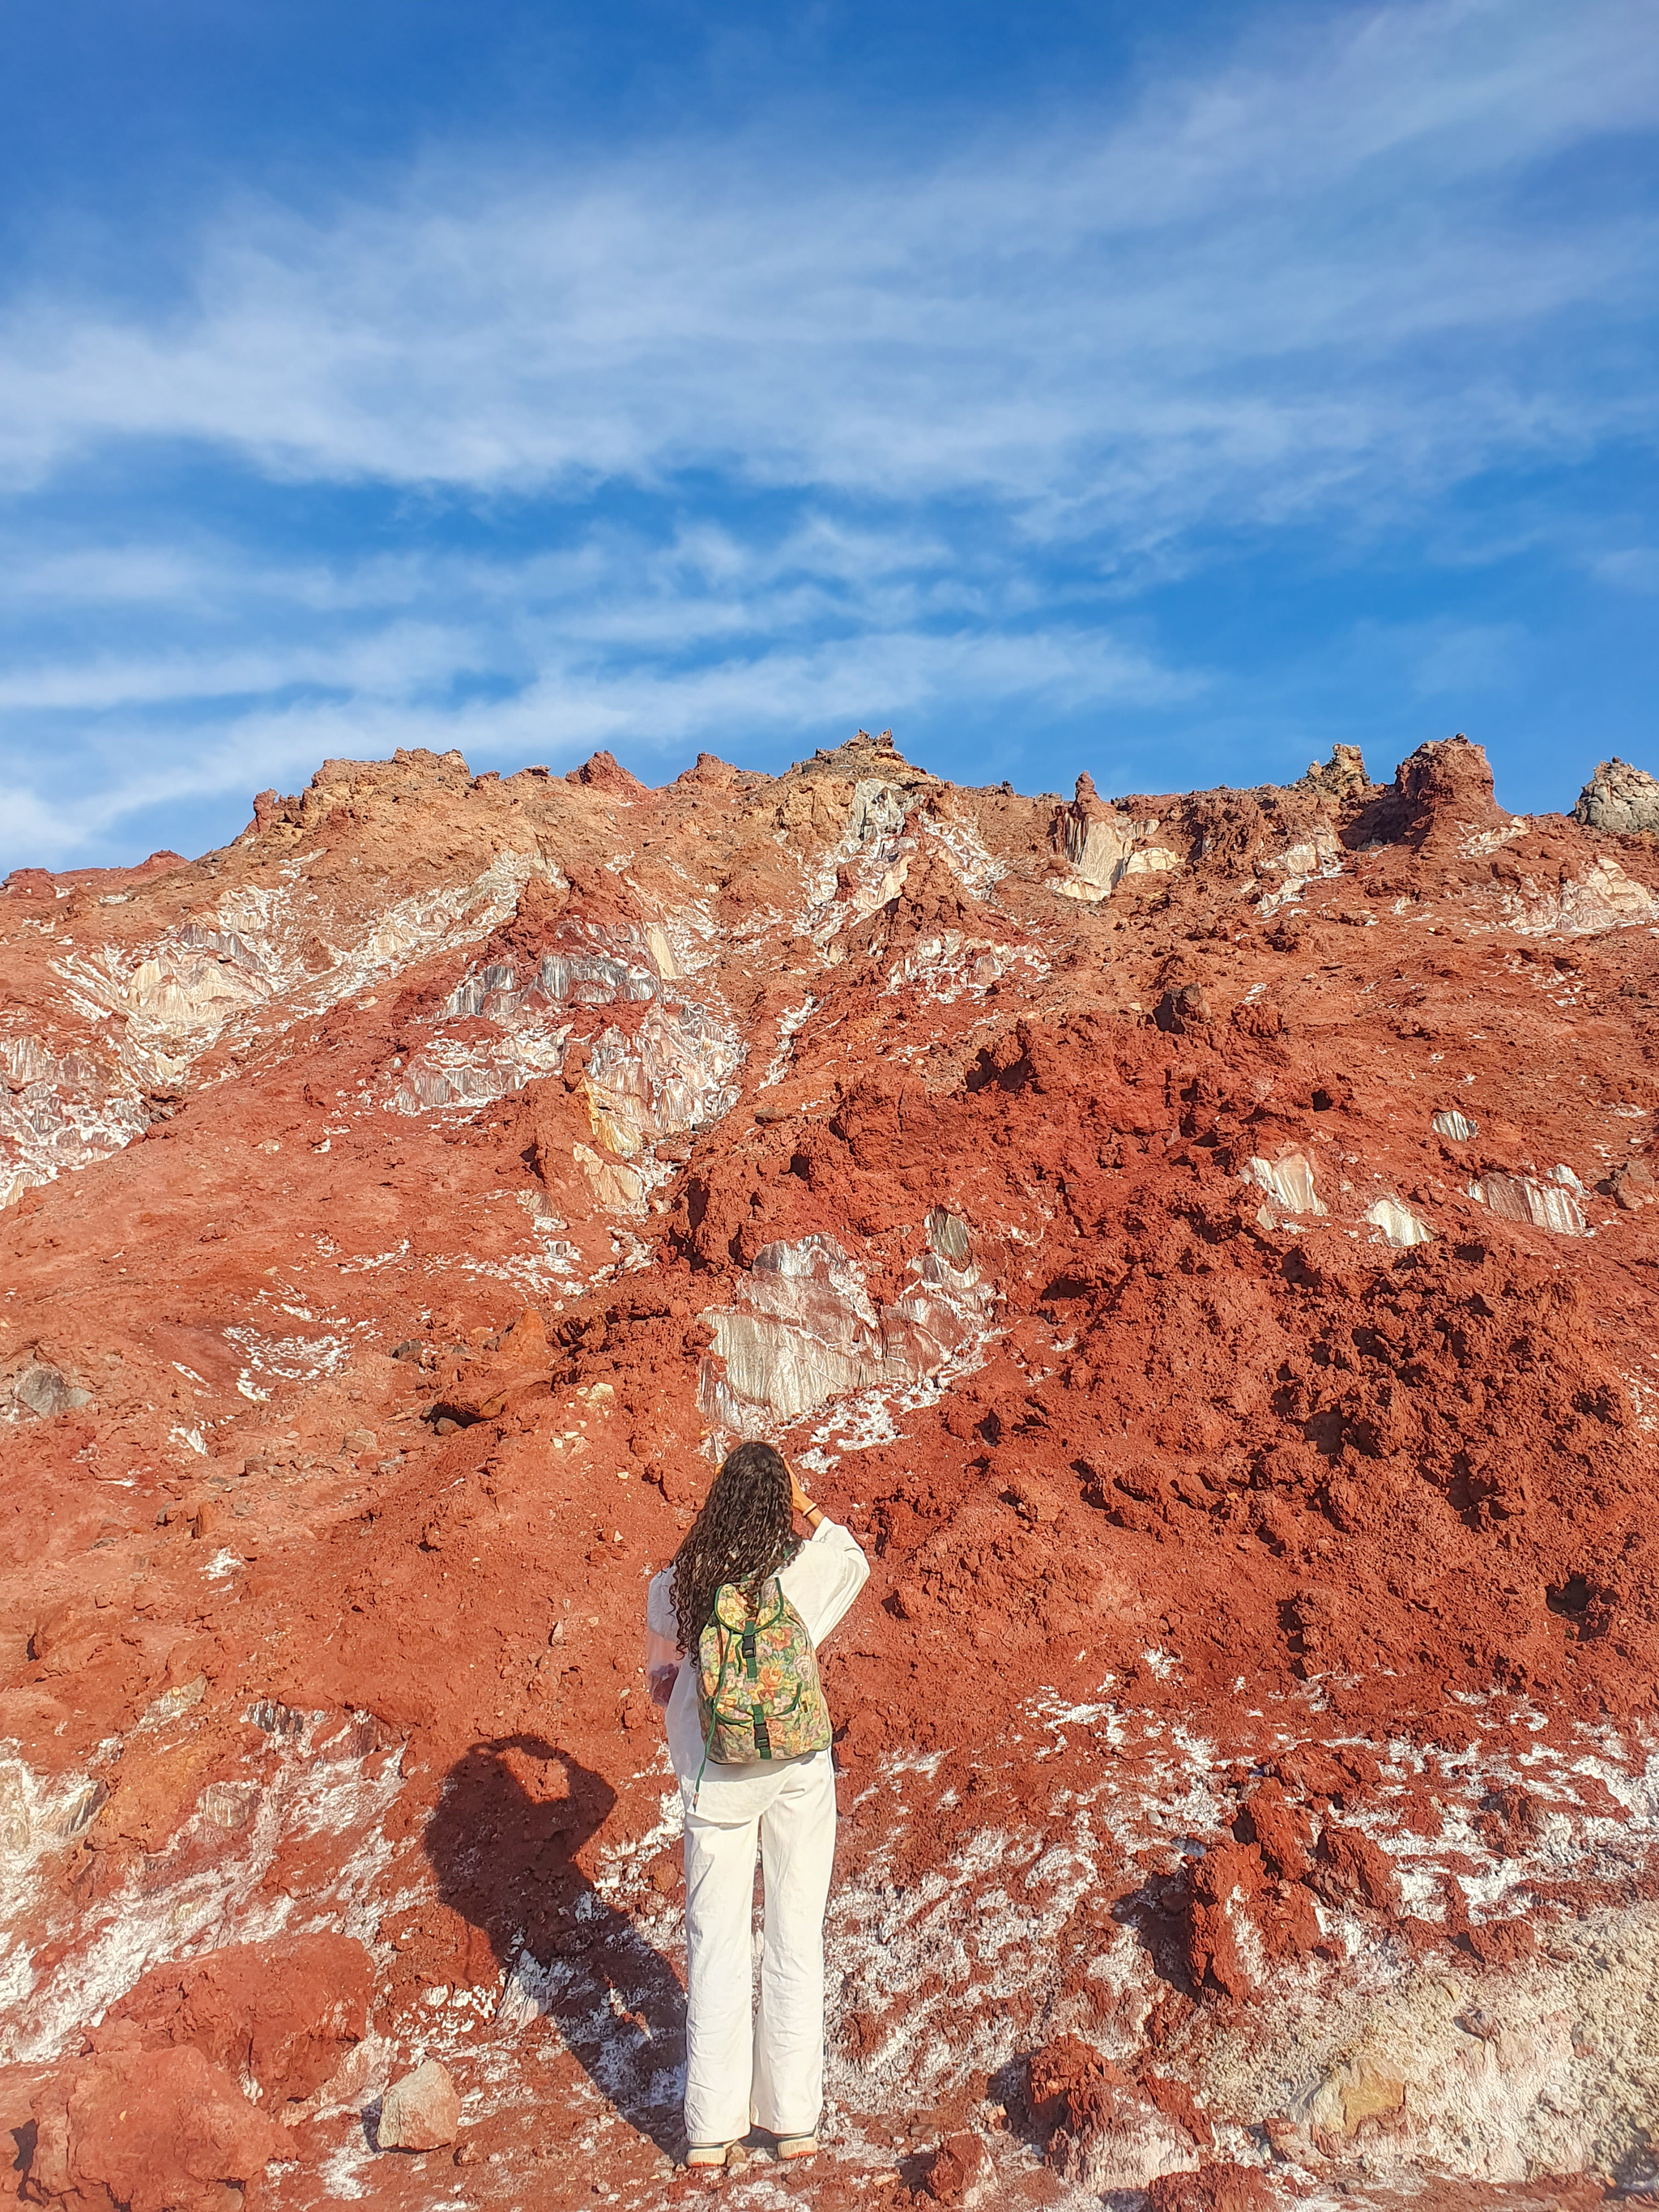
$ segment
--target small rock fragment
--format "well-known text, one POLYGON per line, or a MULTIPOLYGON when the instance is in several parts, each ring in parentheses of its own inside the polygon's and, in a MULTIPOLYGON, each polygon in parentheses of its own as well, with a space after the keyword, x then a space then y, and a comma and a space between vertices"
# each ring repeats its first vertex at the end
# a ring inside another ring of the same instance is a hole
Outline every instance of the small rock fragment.
POLYGON ((1635 1159, 1624 1164, 1613 1170, 1609 1179, 1615 1204, 1622 1210, 1632 1211, 1654 1203, 1659 1197, 1659 1184, 1644 1161, 1635 1159))
POLYGON ((966 2130, 948 2137, 935 2152, 922 2186, 929 2201, 954 2208, 970 2208, 985 2201, 994 2179, 994 2171, 985 2142, 966 2130))
POLYGON ((1194 981, 1166 990, 1155 1010, 1153 1019, 1160 1030, 1175 1035, 1190 1035, 1212 1023, 1213 1017, 1202 987, 1194 981))
POLYGON ((936 1205, 928 1213, 926 1224, 930 1246, 938 1256, 958 1267, 966 1265, 971 1257, 971 1238, 966 1222, 945 1208, 936 1205))
POLYGON ((1253 1181, 1282 1207, 1295 1214, 1325 1215, 1329 1210, 1316 1194, 1313 1163, 1300 1152, 1290 1152, 1273 1162, 1253 1156, 1245 1171, 1245 1179, 1253 1181))
POLYGON ((899 1618, 908 1622, 915 1622, 923 1619, 927 1610, 926 1594, 921 1586, 912 1579, 903 1579, 899 1582, 894 1591, 893 1606, 899 1618))
POLYGON ((1015 1475, 1007 1485, 1007 1494, 1022 1520, 1030 1525, 1045 1526, 1054 1524, 1060 1516, 1061 1501, 1053 1490, 1040 1481, 1025 1475, 1015 1475))
POLYGON ((1331 1902, 1361 1901, 1373 1910, 1392 1913, 1400 1911, 1399 1881, 1389 1856, 1361 1831, 1327 1821, 1321 1836, 1317 1853, 1319 1887, 1331 1902))
POLYGON ((1234 1830, 1240 1842, 1256 1844, 1267 1871, 1282 1879, 1295 1880, 1305 1874, 1309 1864, 1307 1821, 1288 1802, 1281 1784, 1271 1778, 1261 1784, 1242 1807, 1234 1830))
POLYGON ((460 2106, 459 2095, 447 2069, 439 2061, 430 2059, 389 2088, 383 2101, 377 2135, 378 2147, 383 2150, 396 2148, 418 2152, 438 2148, 453 2142, 459 2126, 460 2106))
POLYGON ((92 1394, 76 1385, 57 1367, 38 1359, 27 1362, 0 1382, 0 1402, 9 1401, 10 1418, 19 1419, 30 1417, 47 1419, 89 1403, 92 1394))

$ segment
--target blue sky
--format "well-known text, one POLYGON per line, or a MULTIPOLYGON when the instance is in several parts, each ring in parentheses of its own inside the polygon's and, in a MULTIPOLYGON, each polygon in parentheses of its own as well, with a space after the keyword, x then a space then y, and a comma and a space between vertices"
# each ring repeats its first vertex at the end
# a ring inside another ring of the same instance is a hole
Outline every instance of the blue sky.
POLYGON ((525 4, 523 0, 61 0, 9 16, 0 103, 0 866, 114 862, 235 835, 258 787, 297 788, 323 757, 459 744, 475 767, 568 766, 602 744, 654 781, 702 750, 774 769, 854 729, 891 726, 909 757, 957 779, 1062 791, 1085 766, 1105 793, 1286 779, 1344 740, 1382 775, 1418 742, 1461 728, 1487 745, 1510 805, 1562 807, 1610 752, 1659 771, 1659 469, 1656 469, 1659 56, 1653 0, 1424 0, 1360 6, 861 4, 525 4))

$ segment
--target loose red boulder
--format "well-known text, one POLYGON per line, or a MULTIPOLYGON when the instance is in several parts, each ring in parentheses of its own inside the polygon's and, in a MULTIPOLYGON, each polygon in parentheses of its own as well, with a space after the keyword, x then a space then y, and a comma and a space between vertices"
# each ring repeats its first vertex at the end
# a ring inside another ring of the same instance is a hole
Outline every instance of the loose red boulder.
POLYGON ((264 2167, 283 2145, 283 2133, 254 2107, 228 2074, 189 2045, 165 2051, 120 2051, 72 2063, 52 2077, 32 2100, 35 2136, 20 2191, 27 2202, 74 2212, 233 2212, 238 2191, 244 2203, 264 2167))
POLYGON ((339 1935, 320 1933, 226 1948, 196 1959, 157 1966, 143 1976, 109 2014, 109 2021, 136 2026, 144 2047, 189 2045, 233 2076, 256 2084, 268 2106, 305 2098, 323 2084, 367 2028, 373 1966, 362 1943, 339 1935))

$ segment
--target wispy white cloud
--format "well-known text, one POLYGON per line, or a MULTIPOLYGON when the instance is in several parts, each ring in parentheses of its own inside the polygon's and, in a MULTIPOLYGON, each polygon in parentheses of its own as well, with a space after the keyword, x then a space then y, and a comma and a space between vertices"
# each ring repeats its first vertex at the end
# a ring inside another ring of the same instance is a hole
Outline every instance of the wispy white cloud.
MULTIPOLYGON (((244 199, 204 225, 183 290, 147 312, 109 304, 65 270, 0 309, 0 473, 58 526, 50 547, 17 566, 0 704, 12 719, 13 835, 45 857, 79 853, 136 809, 289 776, 329 751, 456 742, 489 759, 625 744, 650 755, 695 740, 1020 700, 1072 713, 1192 696, 1201 681, 1122 626, 1125 591, 1191 568, 1210 534, 1312 525, 1351 537, 1433 504, 1482 470, 1567 458, 1655 428, 1655 392, 1627 364, 1659 268, 1659 222, 1553 191, 1554 164, 1659 117, 1659 45, 1645 0, 1411 0, 1367 12, 1263 14, 1208 74, 1160 79, 1112 112, 1006 118, 970 145, 910 161, 755 139, 566 165, 439 153, 378 194, 307 214, 244 199), (107 540, 73 488, 82 465, 183 449, 279 483, 397 489, 410 503, 400 524, 304 562, 188 526, 107 540), (481 554, 442 543, 434 511, 459 498, 485 536, 491 501, 565 504, 557 545, 481 554), (1063 544, 1074 566, 1057 595, 1053 558, 1063 544), (101 766, 88 796, 76 748, 101 766)), ((1434 681, 1508 650, 1468 630, 1434 681)))
POLYGON ((451 680, 469 668, 469 641, 457 629, 395 623, 324 647, 296 641, 281 649, 195 653, 171 650, 161 653, 12 666, 0 672, 0 710, 87 709, 94 712, 157 703, 228 700, 298 688, 395 696, 417 693, 435 682, 451 680))
POLYGON ((1516 183, 1582 137, 1650 125, 1659 112, 1659 42, 1637 0, 1438 0, 1317 22, 1307 14, 1209 80, 1155 86, 1132 113, 987 140, 925 167, 837 167, 771 147, 685 145, 576 172, 434 159, 375 204, 340 204, 326 220, 244 203, 204 235, 192 296, 147 319, 42 291, 10 305, 0 388, 0 455, 24 481, 111 437, 224 442, 273 471, 473 487, 581 485, 613 475, 650 483, 690 466, 726 468, 751 481, 911 497, 973 489, 1054 513, 1103 502, 1170 522, 1223 503, 1325 495, 1352 477, 1478 465, 1496 449, 1551 442, 1648 404, 1563 387, 1476 352, 1567 313, 1616 316, 1655 269, 1652 222, 1518 219, 1516 183), (1441 349, 1462 347, 1468 373, 1447 378, 1441 349))

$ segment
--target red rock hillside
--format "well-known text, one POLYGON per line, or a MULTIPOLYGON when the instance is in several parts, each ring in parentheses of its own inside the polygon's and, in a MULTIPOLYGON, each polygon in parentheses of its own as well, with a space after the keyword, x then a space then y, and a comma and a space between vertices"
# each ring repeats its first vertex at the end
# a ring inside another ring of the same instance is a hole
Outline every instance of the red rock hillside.
POLYGON ((706 757, 659 791, 600 754, 574 775, 472 775, 458 754, 330 763, 221 852, 125 871, 17 872, 0 896, 0 2109, 25 2200, 64 2208, 661 2205, 708 2194, 672 2172, 681 2065, 677 1798, 639 1670, 641 1597, 733 1439, 775 1437, 872 1556, 872 1584, 827 1655, 844 1829, 830 1926, 832 2107, 811 2171, 750 2167, 744 2201, 1246 2209, 1345 2203, 1586 2207, 1652 2177, 1659 2125, 1659 1766, 1656 1763, 1659 786, 1603 763, 1574 819, 1506 813, 1478 747, 1425 744, 1382 787, 1348 748, 1290 787, 1061 801, 951 787, 864 734, 772 780, 706 757))

